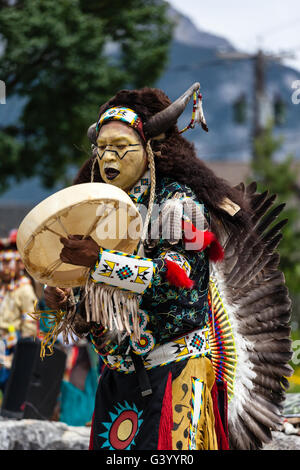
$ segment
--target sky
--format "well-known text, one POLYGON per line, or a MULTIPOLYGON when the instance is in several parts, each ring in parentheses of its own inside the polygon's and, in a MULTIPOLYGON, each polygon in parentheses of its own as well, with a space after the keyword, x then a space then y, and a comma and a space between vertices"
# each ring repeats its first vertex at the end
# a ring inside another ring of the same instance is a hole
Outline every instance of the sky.
POLYGON ((296 58, 284 58, 284 63, 300 70, 300 0, 294 0, 214 0, 205 1, 199 0, 167 0, 173 7, 190 18, 198 28, 224 37, 230 41, 235 48, 247 52, 253 52, 260 48, 269 53, 290 55, 292 52, 296 58))

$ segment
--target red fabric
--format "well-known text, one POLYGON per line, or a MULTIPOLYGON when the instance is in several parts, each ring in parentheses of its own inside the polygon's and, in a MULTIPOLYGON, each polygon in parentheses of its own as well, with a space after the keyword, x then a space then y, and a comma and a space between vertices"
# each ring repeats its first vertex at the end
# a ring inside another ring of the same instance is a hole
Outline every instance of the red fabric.
POLYGON ((211 261, 215 262, 222 261, 224 258, 224 252, 223 248, 217 239, 210 244, 209 253, 209 257, 211 261))
POLYGON ((67 361, 67 364, 65 372, 65 379, 68 380, 70 379, 70 376, 73 369, 76 364, 79 353, 79 347, 77 346, 72 346, 70 356, 67 361))
POLYGON ((192 288, 194 284, 194 281, 189 278, 186 273, 184 269, 180 267, 177 263, 166 259, 165 264, 167 268, 166 274, 166 278, 169 283, 177 287, 192 288))
POLYGON ((93 414, 91 428, 90 438, 89 445, 89 449, 87 450, 93 450, 93 433, 94 435, 93 431, 94 419, 95 411, 93 414))
POLYGON ((17 235, 17 229, 12 229, 9 233, 9 239, 10 243, 16 243, 17 235))
POLYGON ((197 251, 201 251, 209 247, 209 258, 215 262, 223 260, 224 256, 224 251, 221 245, 217 239, 214 233, 209 231, 199 231, 192 223, 182 220, 182 227, 184 231, 184 239, 185 243, 193 244, 193 250, 197 251))
POLYGON ((223 402, 224 410, 224 424, 223 422, 224 431, 226 435, 227 439, 229 439, 228 430, 228 400, 227 383, 222 381, 223 382, 217 382, 218 394, 221 392, 224 396, 224 404, 223 402))
POLYGON ((214 413, 215 421, 215 429, 217 438, 218 446, 218 450, 229 450, 228 434, 227 427, 227 402, 224 407, 225 423, 225 430, 224 428, 219 409, 218 402, 218 388, 216 382, 215 382, 211 391, 211 397, 212 395, 214 413))
POLYGON ((158 445, 157 450, 172 450, 172 434, 173 424, 172 401, 172 376, 170 371, 169 374, 166 386, 162 405, 161 414, 160 420, 159 431, 158 445))

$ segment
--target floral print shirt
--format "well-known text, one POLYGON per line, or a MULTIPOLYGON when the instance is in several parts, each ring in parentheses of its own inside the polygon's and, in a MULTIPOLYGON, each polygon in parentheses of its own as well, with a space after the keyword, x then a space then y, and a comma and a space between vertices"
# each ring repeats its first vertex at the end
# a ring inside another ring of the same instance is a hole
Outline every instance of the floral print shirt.
MULTIPOLYGON (((149 317, 147 328, 155 338, 156 344, 162 344, 195 329, 204 327, 207 321, 209 308, 208 303, 209 268, 208 249, 201 251, 187 250, 183 238, 172 242, 161 237, 154 240, 148 238, 145 247, 145 256, 152 259, 156 267, 150 284, 141 295, 140 307, 149 317), (164 259, 169 259, 177 263, 185 269, 190 278, 195 282, 192 289, 181 288, 170 285, 165 276, 166 270, 164 259)), ((209 226, 209 218, 207 210, 202 203, 198 201, 193 191, 186 185, 177 182, 168 177, 157 178, 154 203, 160 207, 168 201, 174 199, 187 198, 193 200, 201 211, 209 226)), ((129 194, 138 206, 142 204, 148 206, 150 188, 145 177, 141 180, 143 184, 136 191, 136 186, 129 194)), ((124 355, 129 348, 129 336, 119 345, 115 345, 109 342, 100 348, 99 353, 104 355, 113 349, 115 354, 124 355)), ((95 330, 92 335, 92 340, 97 350, 97 333, 95 330)))

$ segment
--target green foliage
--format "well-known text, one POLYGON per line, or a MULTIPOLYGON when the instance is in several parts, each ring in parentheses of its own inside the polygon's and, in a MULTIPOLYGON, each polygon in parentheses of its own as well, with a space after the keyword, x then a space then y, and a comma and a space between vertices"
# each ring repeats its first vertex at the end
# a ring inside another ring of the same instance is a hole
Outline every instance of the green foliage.
POLYGON ((63 179, 69 166, 78 166, 86 159, 89 148, 85 130, 97 119, 98 107, 120 89, 153 85, 162 71, 167 59, 169 42, 171 38, 171 26, 165 16, 166 3, 153 0, 120 1, 94 0, 87 1, 73 0, 21 0, 13 2, 0 0, 0 41, 4 48, 0 64, 0 77, 6 84, 7 99, 16 94, 26 100, 22 116, 14 126, 7 126, 1 122, 0 141, 0 191, 6 189, 12 176, 18 180, 36 175, 40 176, 44 185, 51 188, 55 182, 63 179), (110 44, 117 46, 115 55, 108 52, 110 44))
POLYGON ((275 125, 280 126, 281 126, 285 123, 286 119, 286 104, 280 96, 276 96, 274 100, 274 106, 273 104, 274 110, 274 119, 275 125))
POLYGON ((234 102, 233 107, 233 112, 234 122, 241 125, 244 124, 247 120, 247 103, 246 98, 244 94, 238 97, 238 99, 234 102))
POLYGON ((299 207, 299 194, 297 197, 297 182, 298 176, 297 167, 291 155, 288 155, 283 161, 277 162, 273 161, 272 157, 282 144, 282 138, 275 138, 272 134, 272 125, 270 124, 265 131, 262 136, 256 139, 255 148, 257 157, 253 162, 252 166, 254 177, 258 183, 259 190, 263 191, 268 189, 271 194, 277 194, 277 203, 286 203, 285 209, 278 219, 279 220, 287 218, 288 222, 283 231, 283 238, 280 243, 279 250, 281 260, 280 267, 284 273, 287 285, 291 293, 295 294, 300 292, 300 252, 299 248, 300 244, 299 207))

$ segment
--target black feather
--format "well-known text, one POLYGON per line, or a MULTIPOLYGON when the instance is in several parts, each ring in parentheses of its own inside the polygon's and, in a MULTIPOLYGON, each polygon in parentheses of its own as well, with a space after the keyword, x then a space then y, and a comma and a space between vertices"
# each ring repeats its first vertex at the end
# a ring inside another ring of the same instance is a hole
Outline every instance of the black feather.
MULTIPOLYGON (((230 448, 235 449, 258 449, 271 439, 271 429, 278 429, 282 421, 282 409, 286 391, 289 385, 287 378, 294 372, 288 363, 293 355, 291 344, 290 332, 291 302, 283 273, 278 269, 280 258, 277 249, 282 237, 282 230, 287 223, 287 219, 276 221, 283 212, 285 204, 274 205, 277 196, 266 191, 257 194, 257 184, 253 182, 246 186, 242 183, 236 187, 251 206, 253 228, 246 233, 241 233, 238 240, 231 234, 224 234, 225 257, 223 262, 214 267, 221 281, 224 291, 220 291, 220 296, 225 298, 227 303, 234 307, 229 316, 235 326, 236 342, 240 334, 247 361, 243 366, 252 370, 248 380, 252 381, 252 387, 248 388, 247 382, 243 383, 243 373, 234 379, 242 382, 241 388, 246 391, 242 399, 237 408, 238 396, 229 403, 229 407, 236 407, 229 415, 229 428, 230 448)), ((237 357, 238 364, 242 359, 237 357)))

